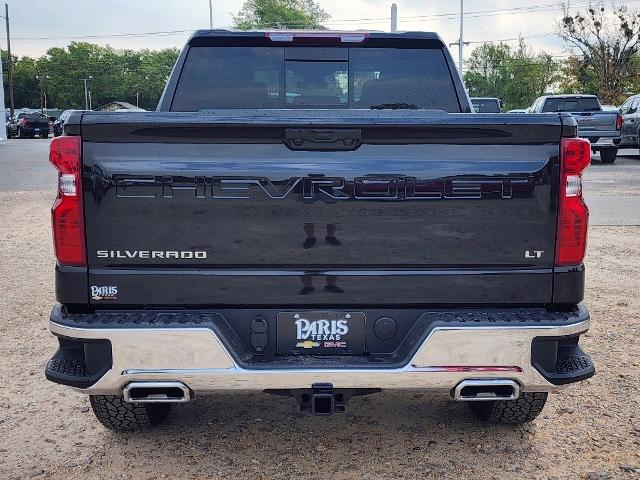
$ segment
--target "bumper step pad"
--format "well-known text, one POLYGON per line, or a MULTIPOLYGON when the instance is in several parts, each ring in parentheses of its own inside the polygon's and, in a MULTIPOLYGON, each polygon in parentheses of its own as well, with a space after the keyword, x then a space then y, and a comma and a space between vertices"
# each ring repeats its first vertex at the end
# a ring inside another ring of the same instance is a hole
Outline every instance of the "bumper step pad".
POLYGON ((92 385, 97 379, 92 381, 91 376, 86 374, 86 364, 82 350, 72 349, 64 349, 60 348, 48 363, 45 371, 45 375, 48 380, 63 384, 80 388, 92 385))
POLYGON ((111 347, 109 341, 82 341, 59 338, 60 347, 48 363, 45 370, 45 375, 47 379, 53 382, 78 388, 86 388, 97 382, 111 367, 112 362, 111 355, 111 347))
POLYGON ((65 378, 72 380, 83 379, 87 377, 86 370, 86 364, 83 355, 72 354, 66 357, 66 352, 59 350, 56 354, 48 363, 46 369, 47 374, 54 375, 59 378, 65 378))
POLYGON ((556 364, 556 372, 551 378, 562 383, 567 383, 585 379, 591 377, 595 372, 595 367, 589 356, 577 345, 567 348, 563 348, 559 349, 556 364))
POLYGON ((539 338, 534 340, 532 350, 532 364, 549 382, 555 385, 563 385, 587 379, 594 375, 595 371, 594 365, 588 354, 583 351, 578 344, 579 337, 574 336, 562 338, 539 338))

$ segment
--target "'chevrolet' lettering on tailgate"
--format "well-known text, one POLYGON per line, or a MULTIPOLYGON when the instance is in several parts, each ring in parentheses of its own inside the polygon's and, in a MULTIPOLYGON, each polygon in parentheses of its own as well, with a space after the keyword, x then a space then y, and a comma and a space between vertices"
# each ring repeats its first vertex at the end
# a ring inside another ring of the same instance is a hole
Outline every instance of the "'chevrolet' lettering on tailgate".
POLYGON ((402 176, 382 176, 360 177, 350 181, 340 177, 309 176, 305 177, 293 177, 280 181, 273 181, 267 178, 191 177, 138 177, 114 175, 117 198, 173 198, 179 195, 188 195, 196 198, 222 200, 247 200, 253 198, 265 197, 277 200, 300 194, 304 200, 375 200, 388 201, 499 198, 503 199, 532 197, 535 184, 534 178, 530 176, 521 177, 481 178, 448 178, 424 179, 402 176))

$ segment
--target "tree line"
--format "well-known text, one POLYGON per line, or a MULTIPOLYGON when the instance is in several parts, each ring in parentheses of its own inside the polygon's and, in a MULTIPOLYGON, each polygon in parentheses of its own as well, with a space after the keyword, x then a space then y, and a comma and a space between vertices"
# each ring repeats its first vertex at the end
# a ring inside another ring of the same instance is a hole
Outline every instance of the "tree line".
MULTIPOLYGON (((88 89, 91 94, 91 104, 95 108, 114 100, 126 101, 145 109, 155 109, 169 75, 179 53, 179 49, 147 50, 119 50, 109 47, 83 42, 72 42, 67 48, 51 48, 40 58, 12 56, 14 85, 14 103, 16 108, 39 108, 46 103, 47 108, 77 109, 84 108, 84 88, 83 79, 93 77, 88 82, 88 89)), ((9 105, 9 84, 7 76, 7 52, 2 50, 2 56, 5 96, 5 105, 9 105)))
MULTIPOLYGON (((627 95, 640 92, 640 11, 613 4, 608 7, 601 3, 571 14, 565 5, 562 17, 555 26, 555 34, 577 53, 565 56, 555 56, 545 52, 534 52, 522 38, 515 47, 505 43, 486 43, 474 49, 465 65, 464 82, 471 96, 499 97, 506 109, 527 108, 538 96, 548 93, 574 93, 597 94, 603 102, 618 105, 627 95)), ((12 56, 15 108, 37 108, 44 104, 50 108, 84 108, 84 94, 83 79, 91 77, 89 84, 93 109, 114 100, 123 100, 146 109, 155 109, 179 51, 175 48, 160 50, 120 50, 84 42, 72 42, 67 48, 51 48, 40 58, 12 56)), ((247 0, 234 18, 234 27, 245 30, 259 28, 325 29, 323 24, 330 16, 312 0, 247 0)), ((2 50, 5 97, 8 106, 7 54, 2 50)))

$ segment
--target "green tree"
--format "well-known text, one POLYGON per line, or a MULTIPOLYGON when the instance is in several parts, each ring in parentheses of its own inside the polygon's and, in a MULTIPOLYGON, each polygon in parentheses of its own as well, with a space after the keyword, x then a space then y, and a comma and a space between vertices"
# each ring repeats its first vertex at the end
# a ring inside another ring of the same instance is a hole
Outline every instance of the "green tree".
POLYGON ((139 107, 150 110, 155 109, 179 54, 179 49, 170 48, 158 51, 148 50, 139 51, 140 61, 139 67, 131 77, 131 86, 129 90, 132 93, 130 102, 136 104, 133 100, 135 94, 139 94, 139 107))
POLYGON ((29 107, 33 106, 37 107, 41 107, 40 92, 40 84, 38 66, 37 60, 29 57, 22 57, 13 65, 14 91, 14 101, 16 108, 29 107))
POLYGON ((73 42, 66 48, 52 48, 48 50, 45 56, 41 58, 42 68, 48 75, 47 89, 49 98, 49 104, 64 108, 84 108, 84 92, 82 79, 91 76, 95 78, 89 82, 89 87, 92 93, 93 105, 99 105, 102 100, 101 93, 105 92, 107 96, 118 95, 123 87, 118 83, 117 74, 118 66, 113 58, 106 55, 109 48, 83 42, 73 42))
POLYGON ((48 95, 48 105, 63 108, 84 108, 84 97, 83 78, 94 77, 88 83, 94 108, 115 100, 126 101, 146 109, 155 109, 167 79, 180 51, 176 49, 166 49, 158 51, 146 50, 136 51, 115 49, 82 42, 73 42, 66 48, 53 48, 48 50, 46 55, 39 60, 39 69, 46 77, 45 89, 48 95))
MULTIPOLYGON (((118 50, 89 43, 73 42, 66 48, 50 48, 44 56, 37 59, 13 56, 14 76, 14 95, 16 108, 41 108, 41 90, 46 94, 48 108, 84 108, 84 95, 83 78, 93 77, 88 84, 92 99, 92 106, 95 108, 114 100, 123 100, 149 110, 155 109, 174 64, 179 54, 177 49, 171 48, 158 51, 148 50, 118 50)), ((2 51, 4 82, 6 104, 9 104, 9 85, 7 73, 7 51, 2 51)))
MULTIPOLYGON (((14 104, 17 109, 24 107, 31 108, 39 108, 41 104, 40 95, 40 73, 37 59, 29 57, 18 57, 12 54, 14 86, 14 104)), ((5 99, 5 103, 8 108, 10 102, 8 74, 7 51, 1 50, 5 99)))
POLYGON ((246 0, 241 10, 234 17, 234 27, 241 30, 278 28, 301 29, 325 29, 321 24, 331 16, 313 0, 246 0))
POLYGON ((604 103, 616 103, 622 100, 627 92, 635 86, 637 87, 640 74, 638 55, 640 51, 640 10, 632 10, 625 6, 612 6, 608 10, 602 2, 595 6, 590 6, 586 12, 571 14, 565 4, 563 20, 557 25, 557 34, 571 46, 577 48, 580 53, 568 61, 565 66, 565 73, 571 79, 563 85, 564 90, 597 94, 604 103))
POLYGON ((535 98, 545 93, 559 78, 559 65, 548 53, 535 54, 522 39, 515 49, 504 43, 495 44, 491 43, 483 44, 475 49, 466 63, 466 71, 464 76, 465 84, 471 96, 481 96, 496 97, 501 99, 506 109, 523 108, 529 107, 535 98))

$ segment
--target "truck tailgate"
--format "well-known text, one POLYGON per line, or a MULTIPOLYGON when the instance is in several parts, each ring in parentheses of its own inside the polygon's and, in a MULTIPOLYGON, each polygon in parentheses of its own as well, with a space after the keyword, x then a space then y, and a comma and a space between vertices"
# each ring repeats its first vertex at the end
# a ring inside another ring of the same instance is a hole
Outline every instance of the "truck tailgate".
POLYGON ((424 111, 276 111, 253 112, 152 113, 116 115, 88 114, 82 120, 86 234, 90 287, 116 287, 117 295, 93 295, 91 301, 102 304, 195 305, 352 305, 369 304, 502 303, 541 304, 551 301, 557 214, 559 145, 562 129, 561 116, 442 114, 424 111))
POLYGON ((581 135, 613 132, 615 135, 616 131, 617 112, 601 111, 603 112, 578 112, 572 113, 578 124, 579 131, 581 135))

